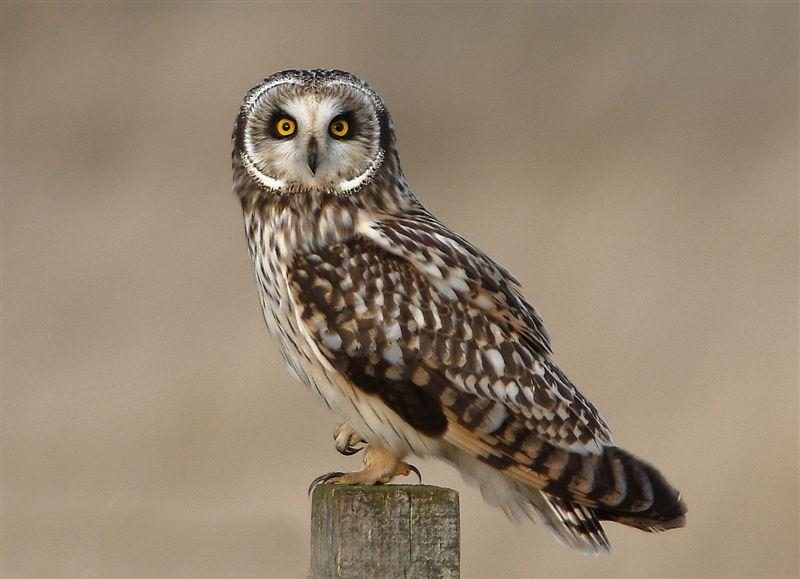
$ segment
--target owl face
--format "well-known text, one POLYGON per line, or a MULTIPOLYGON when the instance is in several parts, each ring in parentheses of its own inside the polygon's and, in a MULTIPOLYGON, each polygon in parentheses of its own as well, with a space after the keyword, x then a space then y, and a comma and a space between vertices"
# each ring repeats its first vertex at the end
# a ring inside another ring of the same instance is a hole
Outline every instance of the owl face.
POLYGON ((240 112, 234 137, 245 168, 249 174, 261 187, 281 194, 314 191, 349 194, 369 182, 381 166, 385 152, 381 146, 382 132, 386 129, 385 109, 379 97, 365 84, 351 75, 334 71, 289 71, 272 76, 250 91, 240 112))

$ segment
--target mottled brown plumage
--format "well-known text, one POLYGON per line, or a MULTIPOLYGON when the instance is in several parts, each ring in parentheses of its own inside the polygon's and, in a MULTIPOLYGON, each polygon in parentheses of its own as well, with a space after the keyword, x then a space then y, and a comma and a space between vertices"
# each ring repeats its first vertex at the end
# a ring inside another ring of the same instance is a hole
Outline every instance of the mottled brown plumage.
POLYGON ((597 553, 610 549, 599 519, 613 520, 650 531, 683 526, 685 507, 679 496, 655 468, 614 445, 607 423, 553 361, 550 341, 539 314, 522 296, 519 283, 510 273, 431 215, 411 193, 400 168, 391 120, 381 99, 362 81, 340 71, 288 71, 271 76, 248 93, 234 128, 234 188, 242 203, 247 235, 266 321, 291 371, 348 422, 337 434, 337 448, 349 454, 355 440, 364 439, 386 467, 333 477, 332 482, 375 483, 409 471, 402 459, 409 454, 437 456, 457 466, 468 481, 478 484, 488 501, 504 509, 513 519, 536 511, 558 539, 581 552, 597 553), (297 132, 283 138, 271 128, 288 118, 297 132), (340 138, 341 119, 346 119, 349 138, 340 138))

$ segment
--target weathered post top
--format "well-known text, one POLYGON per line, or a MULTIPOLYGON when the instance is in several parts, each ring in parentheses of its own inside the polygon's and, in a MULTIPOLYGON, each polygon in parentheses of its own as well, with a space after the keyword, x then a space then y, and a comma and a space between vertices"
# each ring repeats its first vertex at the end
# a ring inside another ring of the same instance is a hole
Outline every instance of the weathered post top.
POLYGON ((460 534, 458 493, 454 490, 425 485, 393 485, 371 486, 320 485, 315 488, 312 501, 311 579, 390 578, 458 578, 460 559, 460 534))

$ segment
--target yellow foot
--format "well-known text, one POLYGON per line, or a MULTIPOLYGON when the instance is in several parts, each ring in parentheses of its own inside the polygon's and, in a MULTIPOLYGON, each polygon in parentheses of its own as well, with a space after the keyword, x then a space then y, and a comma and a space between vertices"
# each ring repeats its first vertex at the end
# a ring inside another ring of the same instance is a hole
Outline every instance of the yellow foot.
POLYGON ((396 476, 407 476, 413 471, 422 483, 420 471, 414 466, 407 464, 385 449, 370 445, 365 449, 364 468, 359 471, 346 473, 342 472, 330 472, 315 478, 309 488, 309 495, 318 484, 372 485, 385 484, 389 482, 396 476))

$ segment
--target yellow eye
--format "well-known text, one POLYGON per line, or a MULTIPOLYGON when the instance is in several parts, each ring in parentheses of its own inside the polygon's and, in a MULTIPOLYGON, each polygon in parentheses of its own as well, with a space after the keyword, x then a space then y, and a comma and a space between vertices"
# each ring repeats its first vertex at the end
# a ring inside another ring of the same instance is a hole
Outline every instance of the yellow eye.
POLYGON ((349 124, 346 120, 342 119, 336 119, 329 125, 329 131, 332 136, 336 138, 344 138, 349 134, 350 128, 349 124))
POLYGON ((294 120, 290 118, 286 117, 280 117, 276 122, 274 126, 276 135, 283 138, 292 136, 296 131, 296 124, 294 120))

